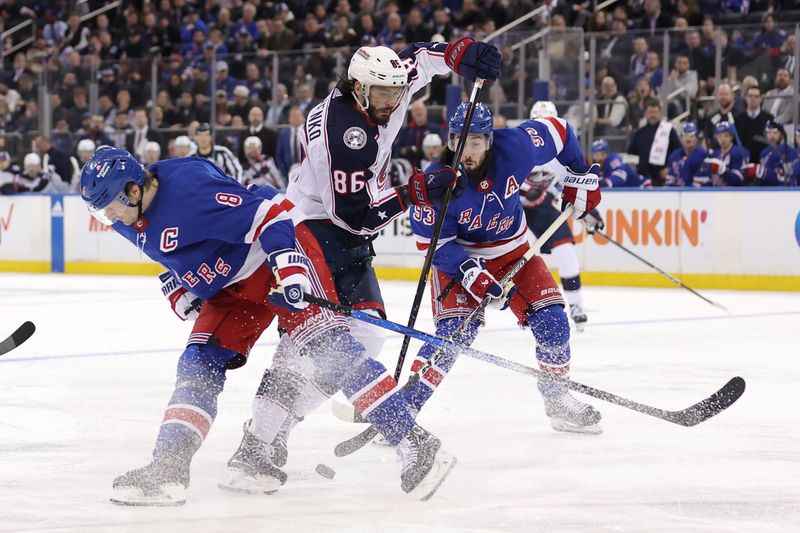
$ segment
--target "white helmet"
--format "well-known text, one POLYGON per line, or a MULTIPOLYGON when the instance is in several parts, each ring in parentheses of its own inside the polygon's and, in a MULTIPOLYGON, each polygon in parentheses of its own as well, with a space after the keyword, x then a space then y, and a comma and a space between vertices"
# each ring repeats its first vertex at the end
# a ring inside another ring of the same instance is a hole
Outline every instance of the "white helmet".
POLYGON ((187 136, 185 135, 181 135, 177 137, 176 137, 174 141, 174 146, 179 147, 190 147, 192 143, 191 139, 187 136))
POLYGON ((550 101, 538 101, 533 104, 530 113, 530 119, 552 117, 557 117, 557 110, 555 105, 550 101))
POLYGON ((161 148, 159 144, 159 143, 153 141, 149 141, 145 144, 144 151, 145 152, 156 152, 159 156, 161 152, 161 148))
POLYGON ((408 87, 408 71, 397 54, 390 48, 383 46, 374 47, 362 47, 358 49, 351 59, 348 69, 348 78, 361 82, 366 102, 364 109, 369 108, 369 92, 372 85, 395 87, 408 87))
POLYGON ((245 149, 251 146, 257 146, 259 151, 263 150, 262 149, 262 143, 259 137, 255 136, 249 136, 245 139, 244 143, 244 147, 245 149))
POLYGON ((425 148, 434 147, 438 147, 443 146, 443 142, 440 135, 436 133, 427 133, 423 139, 422 143, 422 147, 425 148))
POLYGON ((23 163, 23 167, 37 166, 41 166, 41 158, 36 152, 32 152, 25 155, 23 163))
POLYGON ((93 140, 89 139, 82 139, 77 146, 77 152, 89 152, 94 153, 95 149, 96 149, 96 145, 93 140))

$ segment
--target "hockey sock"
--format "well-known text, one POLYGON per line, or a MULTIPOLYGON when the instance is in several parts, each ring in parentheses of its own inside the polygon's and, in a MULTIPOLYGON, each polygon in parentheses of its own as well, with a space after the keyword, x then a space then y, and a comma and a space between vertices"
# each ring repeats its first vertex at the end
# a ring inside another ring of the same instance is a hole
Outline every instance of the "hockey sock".
POLYGON ((561 277, 561 284, 564 290, 564 296, 570 306, 582 304, 583 300, 581 292, 581 282, 580 275, 570 278, 561 277))
MULTIPOLYGON (((536 350, 536 357, 541 371, 553 376, 566 377, 569 371, 570 355, 569 338, 570 334, 567 316, 561 305, 551 305, 537 311, 527 319, 537 343, 536 350)), ((564 386, 545 379, 540 379, 538 386, 541 393, 545 396, 559 396, 567 391, 564 386)))
POLYGON ((209 431, 217 412, 217 398, 224 386, 227 362, 236 356, 236 352, 208 345, 190 344, 179 359, 176 386, 165 413, 155 445, 154 456, 165 454, 178 454, 188 461, 199 448, 209 431))
POLYGON ((252 419, 248 429, 253 434, 264 442, 271 443, 288 418, 296 418, 292 408, 309 382, 305 377, 285 367, 279 367, 266 371, 252 404, 252 419))
MULTIPOLYGON (((435 391, 454 364, 460 353, 456 350, 445 350, 435 363, 421 375, 419 380, 404 393, 408 403, 414 410, 418 412, 435 391)), ((465 319, 461 318, 450 318, 440 320, 437 324, 436 335, 441 337, 448 338, 453 334, 465 319)), ((411 366, 411 373, 417 372, 431 357, 439 348, 426 343, 419 351, 411 366)), ((480 324, 479 320, 473 320, 455 341, 468 346, 471 345, 477 334, 480 324)))

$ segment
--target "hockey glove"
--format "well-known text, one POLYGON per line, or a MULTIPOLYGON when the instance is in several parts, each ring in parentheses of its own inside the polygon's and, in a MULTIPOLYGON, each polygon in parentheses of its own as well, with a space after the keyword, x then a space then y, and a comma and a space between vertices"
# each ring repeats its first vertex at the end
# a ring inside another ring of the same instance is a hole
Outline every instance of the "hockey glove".
POLYGON ((741 167, 741 171, 744 178, 745 182, 750 183, 763 179, 764 175, 764 168, 761 164, 749 163, 751 164, 746 164, 741 167))
POLYGON ((419 168, 410 177, 403 196, 407 207, 409 202, 420 207, 432 207, 441 202, 447 188, 453 187, 453 197, 459 197, 464 191, 464 180, 456 170, 447 166, 423 173, 419 168))
POLYGON ((175 314, 183 321, 187 320, 192 321, 196 320, 204 300, 197 297, 182 286, 174 276, 171 271, 166 271, 159 274, 159 278, 162 284, 161 290, 164 297, 168 299, 175 314))
POLYGON ((445 61, 447 66, 459 75, 471 81, 481 78, 489 82, 500 78, 502 58, 498 50, 492 45, 474 40, 469 37, 462 37, 448 44, 445 53, 445 61))
POLYGON ((303 300, 303 292, 310 292, 311 287, 308 276, 308 266, 310 262, 306 256, 296 250, 284 249, 273 252, 268 255, 268 263, 275 276, 279 290, 271 292, 269 298, 273 304, 288 308, 294 311, 305 309, 309 304, 303 300))
POLYGON ((470 258, 459 264, 460 282, 467 292, 479 302, 488 297, 492 299, 491 304, 504 309, 508 306, 508 301, 516 288, 512 284, 505 290, 494 277, 486 268, 484 259, 470 258))
POLYGON ((704 163, 708 165, 709 170, 712 175, 720 175, 726 173, 727 167, 725 161, 717 158, 704 158, 704 163))
POLYGON ((583 220, 588 234, 593 235, 597 230, 602 231, 605 227, 604 222, 600 213, 596 208, 587 213, 583 220))
POLYGON ((574 172, 568 167, 566 167, 567 172, 563 180, 564 187, 562 193, 562 210, 566 208, 567 203, 572 204, 574 208, 573 216, 578 219, 582 219, 588 213, 597 207, 601 200, 601 194, 599 186, 599 179, 600 165, 594 164, 585 172, 574 172))

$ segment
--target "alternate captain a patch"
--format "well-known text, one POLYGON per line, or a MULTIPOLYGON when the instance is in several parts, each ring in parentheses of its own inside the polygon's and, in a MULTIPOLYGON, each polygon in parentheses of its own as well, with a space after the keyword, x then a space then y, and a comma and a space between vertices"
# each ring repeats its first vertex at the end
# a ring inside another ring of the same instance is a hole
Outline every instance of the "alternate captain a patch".
POLYGON ((362 128, 356 127, 351 127, 345 131, 343 138, 344 144, 351 149, 358 150, 366 146, 367 138, 366 132, 362 128))

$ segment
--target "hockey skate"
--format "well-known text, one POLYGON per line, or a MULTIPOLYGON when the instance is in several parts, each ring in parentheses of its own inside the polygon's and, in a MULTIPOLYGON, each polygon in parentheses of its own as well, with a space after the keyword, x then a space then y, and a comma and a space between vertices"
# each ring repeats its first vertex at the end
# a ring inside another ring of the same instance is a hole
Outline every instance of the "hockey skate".
POLYGON ((570 305, 570 315, 575 325, 577 331, 581 332, 584 330, 586 322, 588 321, 587 315, 581 305, 576 303, 570 305))
POLYGON ((592 406, 579 400, 571 395, 569 391, 565 391, 561 394, 552 396, 548 395, 544 396, 545 411, 551 422, 551 427, 556 431, 577 433, 598 434, 603 431, 599 423, 602 417, 600 413, 592 406))
POLYGON ((278 434, 272 444, 266 444, 248 431, 249 421, 243 427, 244 435, 239 447, 228 462, 227 480, 218 484, 220 489, 235 492, 254 494, 273 494, 285 483, 287 476, 277 465, 283 466, 286 462, 287 456, 286 440, 278 434))
POLYGON ((440 440, 436 437, 419 426, 415 425, 412 429, 396 447, 397 456, 402 465, 401 476, 401 487, 404 491, 423 501, 430 499, 446 479, 457 462, 456 457, 442 450, 440 440))
POLYGON ((111 502, 120 505, 143 506, 174 506, 183 505, 186 501, 186 494, 189 484, 189 462, 175 455, 165 455, 154 459, 149 465, 133 470, 115 479, 113 483, 113 495, 110 499, 111 502))

